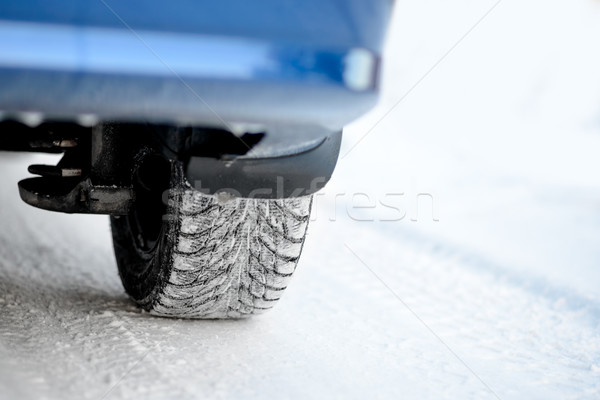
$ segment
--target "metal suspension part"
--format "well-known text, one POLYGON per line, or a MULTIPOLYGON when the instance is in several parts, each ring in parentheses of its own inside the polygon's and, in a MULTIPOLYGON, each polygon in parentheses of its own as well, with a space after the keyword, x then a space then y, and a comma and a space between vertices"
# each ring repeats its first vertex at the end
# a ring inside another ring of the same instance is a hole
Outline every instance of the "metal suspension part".
POLYGON ((82 213, 124 215, 128 213, 135 196, 127 177, 129 171, 126 164, 131 158, 122 153, 127 150, 113 128, 97 125, 88 134, 77 137, 48 137, 30 142, 32 149, 57 149, 65 150, 63 157, 56 166, 46 165, 31 165, 27 171, 40 176, 19 181, 19 192, 22 200, 33 206, 48 210, 69 213, 82 213))
POLYGON ((211 195, 226 194, 234 197, 275 199, 307 196, 322 188, 331 176, 339 153, 342 132, 332 132, 320 127, 290 126, 265 127, 264 132, 247 132, 241 135, 217 128, 131 123, 100 123, 87 128, 76 123, 46 121, 32 127, 13 120, 2 120, 0 124, 0 150, 64 153, 62 159, 55 165, 30 165, 28 171, 37 176, 19 181, 19 192, 22 199, 32 206, 57 212, 126 215, 145 200, 162 194, 173 163, 180 163, 186 180, 195 189, 211 195), (303 132, 309 132, 312 139, 307 143, 293 139, 303 132), (261 147, 261 143, 270 136, 274 138, 281 137, 287 140, 274 140, 261 147), (279 150, 283 144, 290 147, 283 152, 279 150), (255 155, 251 152, 256 146, 259 150, 255 155))

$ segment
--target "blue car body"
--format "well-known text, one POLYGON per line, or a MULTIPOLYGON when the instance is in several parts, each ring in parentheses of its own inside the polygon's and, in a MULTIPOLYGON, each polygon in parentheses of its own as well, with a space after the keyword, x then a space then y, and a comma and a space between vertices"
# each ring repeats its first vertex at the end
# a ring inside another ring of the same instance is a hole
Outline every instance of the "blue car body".
POLYGON ((238 0, 221 0, 217 2, 185 1, 124 1, 102 0, 54 1, 8 0, 0 4, 0 111, 6 116, 17 116, 26 113, 57 119, 144 121, 178 124, 196 124, 220 126, 231 123, 297 124, 321 126, 337 130, 375 105, 378 89, 378 77, 382 44, 392 5, 392 0, 264 0, 253 2, 238 0))

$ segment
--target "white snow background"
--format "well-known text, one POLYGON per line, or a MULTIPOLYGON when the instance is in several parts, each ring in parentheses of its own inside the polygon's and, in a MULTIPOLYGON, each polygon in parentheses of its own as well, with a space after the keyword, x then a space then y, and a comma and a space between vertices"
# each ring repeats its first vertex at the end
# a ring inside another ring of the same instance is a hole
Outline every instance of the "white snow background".
POLYGON ((127 299, 118 279, 107 217, 60 215, 33 209, 19 200, 15 184, 35 156, 3 154, 0 159, 0 399, 114 399, 287 398, 524 399, 600 399, 600 0, 512 0, 492 1, 398 1, 386 49, 382 100, 376 109, 346 129, 340 161, 332 181, 316 201, 304 253, 291 286, 276 309, 262 316, 242 321, 196 321, 160 319, 141 312, 127 299))

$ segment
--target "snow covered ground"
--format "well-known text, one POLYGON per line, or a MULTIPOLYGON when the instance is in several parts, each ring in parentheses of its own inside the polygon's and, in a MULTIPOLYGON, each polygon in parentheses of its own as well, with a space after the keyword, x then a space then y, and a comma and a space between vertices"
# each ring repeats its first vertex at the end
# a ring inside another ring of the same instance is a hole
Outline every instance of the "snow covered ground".
POLYGON ((501 1, 480 23, 495 1, 399 1, 388 45, 381 106, 347 129, 338 170, 324 193, 317 198, 305 250, 293 283, 277 308, 263 316, 244 321, 188 321, 154 318, 136 309, 123 293, 113 258, 107 217, 55 215, 28 207, 19 201, 15 182, 24 175, 32 156, 3 154, 0 160, 0 333, 0 399, 235 398, 600 399, 600 141, 600 2, 595 0, 501 1))

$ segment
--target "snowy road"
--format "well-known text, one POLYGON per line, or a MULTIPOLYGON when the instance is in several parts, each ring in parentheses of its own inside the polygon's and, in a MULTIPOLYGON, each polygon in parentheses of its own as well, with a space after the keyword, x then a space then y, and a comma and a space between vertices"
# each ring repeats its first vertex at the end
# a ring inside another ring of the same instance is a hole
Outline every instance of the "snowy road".
POLYGON ((28 207, 17 198, 16 181, 25 175, 31 155, 0 155, 0 362, 0 399, 239 398, 600 399, 600 158, 600 58, 598 54, 600 3, 591 0, 502 2, 450 54, 443 56, 495 3, 453 2, 399 2, 388 47, 384 97, 379 108, 347 129, 336 176, 316 203, 304 253, 292 284, 278 306, 266 315, 243 321, 192 321, 160 319, 141 312, 129 302, 120 284, 112 252, 108 221, 106 217, 72 216, 48 213, 28 207), (397 103, 393 111, 365 135, 397 103))

